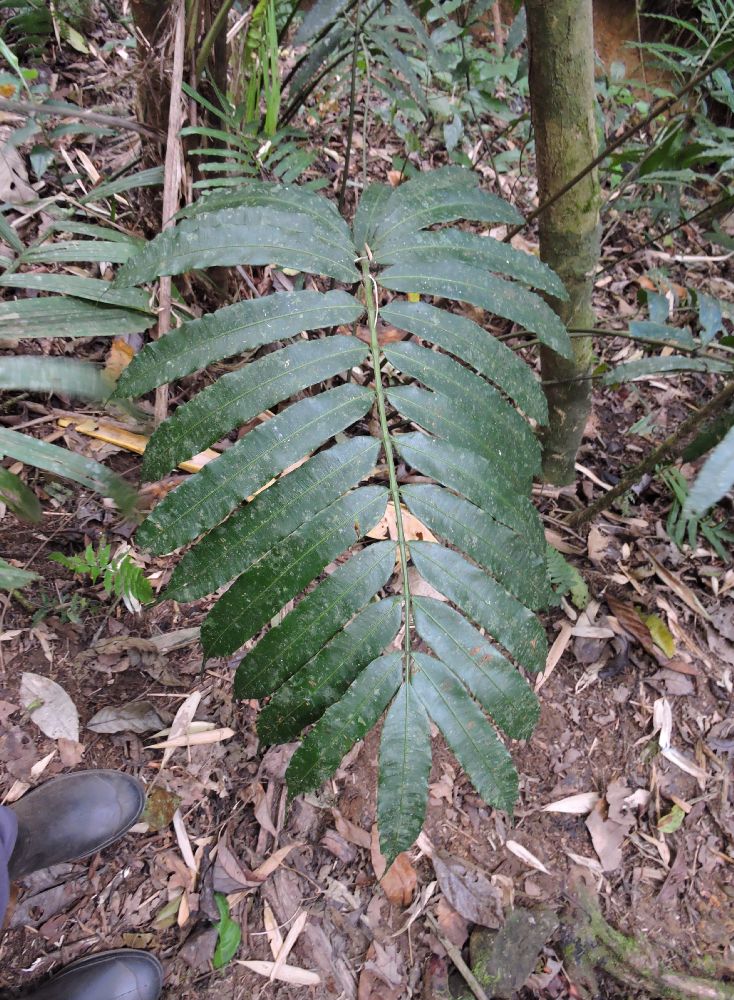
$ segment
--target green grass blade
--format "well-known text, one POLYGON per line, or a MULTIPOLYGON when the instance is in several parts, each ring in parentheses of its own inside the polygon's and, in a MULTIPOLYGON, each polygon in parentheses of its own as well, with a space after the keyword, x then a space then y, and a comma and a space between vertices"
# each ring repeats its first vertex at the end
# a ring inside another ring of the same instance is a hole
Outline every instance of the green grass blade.
POLYGON ((135 490, 125 481, 100 464, 56 445, 35 439, 15 431, 0 428, 0 457, 8 457, 43 470, 49 473, 78 483, 104 496, 112 497, 124 513, 130 513, 135 506, 136 496, 135 490))
POLYGON ((480 796, 489 804, 511 813, 518 794, 518 778, 509 754, 477 704, 471 698, 455 675, 441 661, 417 652, 414 656, 418 669, 413 679, 415 692, 438 727, 480 796))
POLYGON ((330 705, 339 700, 364 667, 381 654, 394 638, 401 624, 401 598, 391 597, 370 605, 356 616, 352 622, 325 645, 319 653, 288 680, 275 694, 258 718, 258 736, 267 744, 287 741, 296 738, 307 725, 316 721, 330 705))
POLYGON ((75 398, 103 400, 108 398, 112 389, 112 383, 101 367, 88 362, 68 358, 25 356, 3 357, 0 373, 0 390, 11 391, 23 390, 39 393, 59 393, 75 398))
MULTIPOLYGON (((507 393, 527 415, 542 424, 547 422, 547 403, 541 387, 529 367, 509 348, 473 321, 422 302, 414 303, 396 300, 381 310, 383 320, 439 346, 464 361, 507 393)), ((399 349, 404 353, 406 344, 402 344, 399 349)))
POLYGON ((483 636, 458 613, 444 602, 425 597, 415 597, 412 604, 416 629, 420 637, 431 647, 438 657, 480 702, 496 723, 512 739, 528 739, 537 723, 540 710, 537 698, 532 690, 513 665, 483 636))
POLYGON ((379 441, 364 437, 354 437, 316 455, 257 496, 207 535, 175 566, 165 597, 181 602, 191 601, 211 593, 249 568, 316 511, 321 510, 371 472, 377 459, 379 441))
POLYGON ((368 347, 355 337, 336 335, 319 340, 298 342, 248 364, 239 370, 224 376, 176 410, 172 417, 156 430, 146 448, 142 474, 148 481, 160 478, 188 457, 198 453, 221 438, 234 427, 242 425, 276 404, 300 391, 361 363, 367 355, 368 347))
POLYGON ((23 588, 31 583, 38 578, 38 574, 15 567, 0 557, 0 590, 5 590, 10 591, 23 588))
POLYGON ((384 722, 381 736, 379 762, 378 800, 377 807, 381 850, 390 865, 398 853, 412 846, 422 828, 428 800, 428 783, 431 766, 431 736, 428 716, 411 683, 404 683, 390 706, 384 722))
POLYGON ((605 374, 602 380, 604 385, 615 385, 653 376, 688 371, 713 372, 724 374, 731 373, 731 363, 712 358, 680 356, 661 356, 657 355, 621 364, 605 374))
POLYGON ((286 775, 286 780, 290 797, 316 789, 332 775, 345 755, 358 740, 362 739, 377 721, 398 688, 402 677, 402 658, 400 653, 392 653, 372 661, 353 683, 340 701, 330 707, 310 732, 291 759, 286 775))
POLYGON ((405 258, 398 264, 389 266, 380 277, 381 284, 386 288, 407 293, 412 292, 471 303, 499 316, 520 324, 524 329, 535 334, 541 342, 566 358, 570 358, 572 354, 571 344, 565 326, 556 313, 535 293, 471 266, 456 261, 432 262, 405 258))
POLYGON ((0 499, 13 514, 20 519, 35 524, 41 523, 43 516, 43 511, 39 500, 36 495, 19 476, 0 466, 0 499))
POLYGON ((80 338, 85 337, 110 337, 145 331, 155 322, 154 316, 140 312, 104 306, 100 307, 85 301, 64 296, 52 296, 43 298, 19 299, 0 303, 0 338, 36 339, 52 337, 80 338))
POLYGON ((367 412, 374 398, 372 391, 351 385, 345 385, 296 403, 250 432, 222 455, 180 486, 159 504, 138 530, 137 539, 142 546, 158 554, 173 551, 222 521, 236 505, 294 462, 314 450, 367 412))
POLYGON ((123 372, 116 395, 120 396, 139 397, 159 385, 185 376, 212 363, 275 341, 293 338, 301 332, 355 322, 363 312, 363 307, 346 292, 336 290, 325 293, 310 291, 285 292, 237 303, 183 324, 159 340, 147 345, 123 372))
POLYGON ((16 273, 6 274, 0 277, 0 287, 28 289, 39 292, 51 292, 92 301, 101 306, 115 306, 151 314, 147 293, 139 289, 116 289, 108 282, 92 278, 84 278, 60 274, 32 272, 22 274, 16 273))
POLYGON ((383 487, 363 487, 341 497, 302 525, 275 547, 268 560, 262 560, 238 579, 216 604, 202 626, 201 639, 207 656, 226 656, 235 651, 272 619, 285 603, 296 595, 357 538, 374 526, 384 514, 388 493, 383 487))
POLYGON ((300 602, 285 618, 282 623, 268 632, 251 652, 240 662, 235 680, 235 695, 241 698, 261 698, 267 696, 316 654, 337 631, 384 586, 391 575, 395 562, 395 543, 387 541, 368 546, 340 566, 300 602))
POLYGON ((684 506, 683 517, 690 517, 694 514, 702 514, 712 506, 728 492, 734 484, 734 428, 732 428, 708 456, 699 474, 690 491, 684 506))
POLYGON ((531 671, 538 671, 544 668, 547 652, 545 633, 537 618, 482 570, 474 566, 459 554, 434 543, 412 542, 410 546, 411 558, 421 576, 460 608, 506 648, 519 663, 531 671))
POLYGON ((124 264, 136 251, 135 246, 118 241, 102 240, 78 240, 74 241, 62 241, 29 248, 21 255, 20 260, 22 264, 45 263, 77 263, 82 262, 124 264))

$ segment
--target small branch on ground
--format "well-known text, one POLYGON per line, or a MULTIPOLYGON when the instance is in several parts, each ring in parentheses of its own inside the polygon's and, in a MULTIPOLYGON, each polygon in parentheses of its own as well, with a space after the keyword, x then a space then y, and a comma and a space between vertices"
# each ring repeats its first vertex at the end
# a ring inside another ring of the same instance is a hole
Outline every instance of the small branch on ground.
POLYGON ((567 519, 569 526, 577 527, 591 520, 597 515, 610 507, 614 501, 625 493, 640 480, 643 475, 652 471, 663 460, 674 460, 683 452, 690 434, 705 421, 720 412, 734 396, 734 381, 725 385, 704 407, 694 412, 681 423, 678 428, 647 456, 625 474, 615 486, 584 509, 572 512, 567 519))

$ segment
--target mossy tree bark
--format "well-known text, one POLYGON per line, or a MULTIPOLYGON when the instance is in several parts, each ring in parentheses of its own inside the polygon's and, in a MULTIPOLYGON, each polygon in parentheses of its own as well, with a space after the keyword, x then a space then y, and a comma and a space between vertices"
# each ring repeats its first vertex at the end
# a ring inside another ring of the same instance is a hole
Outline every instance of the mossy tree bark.
MULTIPOLYGON (((594 57, 592 0, 526 0, 530 62, 530 87, 532 122, 534 127, 540 205, 556 193, 596 156, 598 150, 595 123, 594 57)), ((594 271, 599 257, 599 221, 600 193, 597 170, 593 170, 539 216, 540 255, 562 278, 570 295, 568 303, 553 299, 550 303, 569 327, 593 328, 592 296, 594 271)), ((543 434, 543 469, 546 480, 559 486, 574 481, 576 456, 592 401, 590 375, 593 348, 591 338, 573 338, 574 358, 568 361, 549 349, 541 348, 542 371, 549 407, 549 423, 543 434)))

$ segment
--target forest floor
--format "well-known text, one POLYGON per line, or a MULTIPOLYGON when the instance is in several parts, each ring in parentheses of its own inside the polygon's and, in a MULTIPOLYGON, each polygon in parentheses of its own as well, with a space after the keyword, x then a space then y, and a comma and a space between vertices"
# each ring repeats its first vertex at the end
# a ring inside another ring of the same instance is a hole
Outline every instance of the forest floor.
MULTIPOLYGON (((734 803, 730 769, 734 750, 734 572, 703 540, 679 550, 665 531, 672 496, 660 480, 646 477, 634 492, 577 534, 564 524, 564 514, 590 501, 713 392, 713 376, 694 374, 596 391, 573 488, 535 488, 549 538, 584 575, 592 601, 582 613, 566 601, 545 617, 552 648, 546 671, 535 681, 543 709, 532 740, 513 746, 521 793, 513 817, 485 806, 437 736, 424 836, 387 874, 374 838, 377 731, 356 747, 321 792, 287 803, 283 774, 293 747, 260 747, 255 732, 258 702, 233 702, 232 679, 237 660, 202 660, 196 632, 211 602, 160 603, 133 615, 48 557, 55 551, 74 553, 103 536, 117 543, 130 538, 133 525, 120 522, 111 506, 86 492, 34 484, 45 500, 42 524, 25 526, 6 513, 0 525, 0 553, 39 574, 39 581, 18 596, 0 600, 0 800, 13 801, 28 787, 72 767, 115 768, 139 775, 153 792, 145 823, 89 862, 65 865, 29 877, 16 889, 0 950, 0 988, 14 990, 91 951, 140 946, 158 954, 166 969, 166 996, 183 998, 343 998, 347 1000, 439 1000, 449 968, 448 941, 468 959, 472 928, 502 928, 512 908, 551 915, 526 969, 524 997, 559 998, 583 996, 581 957, 564 953, 566 914, 580 880, 597 898, 605 919, 616 929, 641 938, 656 956, 678 971, 724 979, 734 976, 734 803), (22 703, 21 676, 25 671, 53 679, 65 690, 83 726, 78 739, 46 737, 22 703), (167 750, 151 747, 149 733, 169 725, 184 702, 209 724, 209 742, 167 750), (234 962, 213 971, 217 891, 225 893, 243 939, 234 962), (293 982, 269 978, 241 962, 272 961, 272 942, 301 914, 302 927, 288 961, 293 982), (634 610, 653 616, 672 645, 664 654, 634 610), (92 715, 113 708, 106 733, 85 728, 92 715), (320 986, 309 986, 304 970, 320 976, 320 986), (546 806, 579 795, 561 811, 546 806), (136 719, 118 710, 135 703, 136 719)), ((645 240, 649 217, 621 218, 603 252, 610 267, 596 287, 597 326, 622 329, 641 314, 638 295, 651 268, 665 268, 670 280, 734 301, 734 272, 694 225, 676 234, 675 242, 614 263, 645 240)), ((34 420, 39 433, 57 439, 139 481, 139 457, 57 423, 72 408, 68 400, 30 396, 2 408, 14 428, 34 420)), ((56 66, 55 97, 97 87, 100 102, 118 94, 125 53, 110 50, 56 66)), ((102 173, 135 150, 136 138, 126 135, 122 144, 86 143, 81 147, 102 173)), ((374 179, 389 179, 393 141, 375 125, 368 163, 374 179)), ((523 175, 502 174, 498 185, 524 207, 532 206, 533 184, 526 164, 523 175)), ((600 358, 617 361, 633 356, 630 341, 608 339, 599 346, 600 358)), ((172 570, 172 559, 147 559, 146 573, 161 590, 172 570)), ((630 991, 602 975, 597 995, 618 997, 630 991)), ((338 181, 338 161, 325 155, 317 165, 338 181)), ((86 344, 87 357, 107 357, 108 343, 86 344)), ((263 292, 274 278, 262 268, 253 276, 263 292)), ((533 250, 532 231, 520 243, 533 250)), ((143 495, 150 505, 160 485, 143 495)))

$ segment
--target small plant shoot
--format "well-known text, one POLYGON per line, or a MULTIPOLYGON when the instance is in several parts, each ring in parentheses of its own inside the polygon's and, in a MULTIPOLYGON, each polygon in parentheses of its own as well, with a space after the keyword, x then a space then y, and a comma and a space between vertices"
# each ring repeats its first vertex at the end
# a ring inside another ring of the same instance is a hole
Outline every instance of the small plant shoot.
POLYGON ((384 717, 379 754, 378 821, 382 853, 390 860, 413 843, 424 822, 431 764, 430 720, 436 724, 480 795, 496 808, 512 811, 519 783, 504 739, 528 739, 538 718, 538 701, 519 668, 534 673, 546 663, 546 637, 535 612, 550 601, 543 527, 530 498, 531 480, 540 467, 540 449, 532 426, 547 419, 545 398, 533 373, 517 355, 456 305, 461 302, 514 322, 566 357, 572 352, 564 325, 532 287, 565 299, 561 281, 537 259, 501 243, 450 228, 459 219, 514 225, 521 217, 508 203, 480 189, 476 174, 450 166, 418 177, 394 189, 376 183, 364 192, 351 230, 332 204, 313 192, 256 181, 200 199, 179 222, 129 259, 115 283, 120 289, 198 268, 236 264, 273 265, 304 273, 306 288, 239 302, 189 322, 144 349, 122 374, 116 395, 137 396, 226 358, 273 345, 181 406, 155 431, 144 456, 144 475, 153 480, 255 418, 271 414, 159 503, 138 530, 137 543, 157 555, 184 549, 165 595, 178 601, 192 601, 230 585, 213 606, 200 631, 206 657, 228 657, 248 643, 235 675, 236 696, 264 700, 257 728, 268 744, 302 739, 286 773, 291 796, 316 789, 335 771, 346 752, 384 717), (389 509, 396 537, 375 541, 368 537, 389 509), (401 331, 402 339, 380 337, 384 324, 401 331), (421 522, 434 542, 405 526, 421 522), (359 322, 366 325, 368 343, 354 335, 359 322), (312 275, 332 279, 326 292, 312 275), (430 586, 410 587, 418 577, 430 586))

